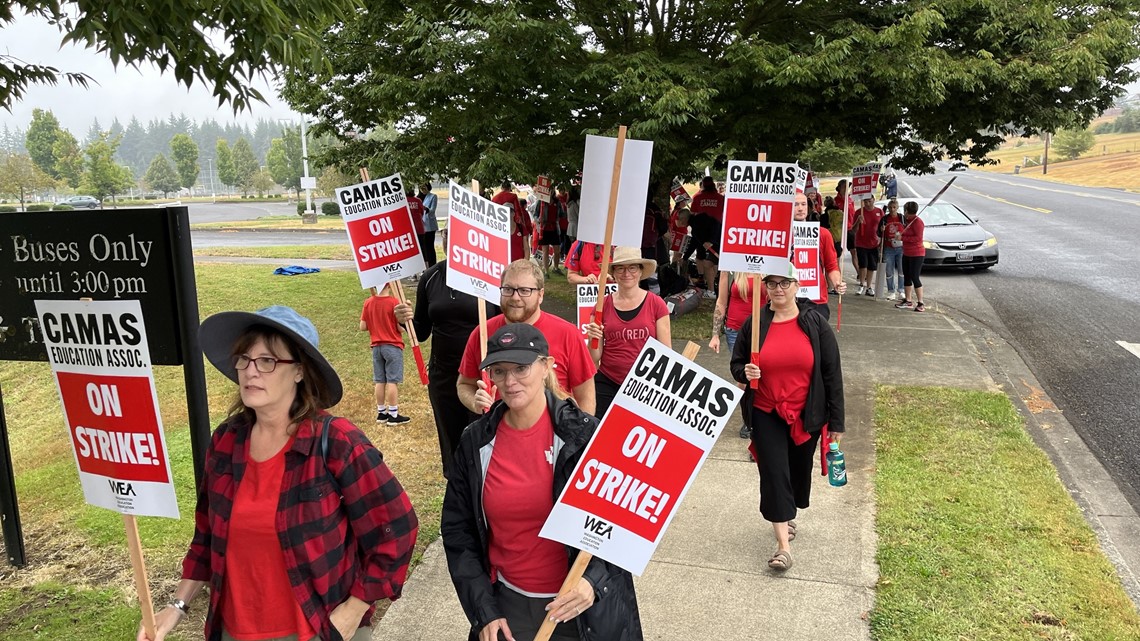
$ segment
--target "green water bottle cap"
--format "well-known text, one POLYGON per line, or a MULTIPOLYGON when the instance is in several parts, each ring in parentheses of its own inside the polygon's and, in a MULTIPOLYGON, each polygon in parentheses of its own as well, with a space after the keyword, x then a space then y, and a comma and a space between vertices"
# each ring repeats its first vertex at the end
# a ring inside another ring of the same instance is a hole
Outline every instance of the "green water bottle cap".
POLYGON ((838 452, 839 448, 838 443, 834 442, 830 442, 829 446, 829 450, 834 452, 838 452))

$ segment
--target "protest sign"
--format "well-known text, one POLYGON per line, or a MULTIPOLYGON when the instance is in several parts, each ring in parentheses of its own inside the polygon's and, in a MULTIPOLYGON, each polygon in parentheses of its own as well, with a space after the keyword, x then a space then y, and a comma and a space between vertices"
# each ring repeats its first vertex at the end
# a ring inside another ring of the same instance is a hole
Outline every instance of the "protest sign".
POLYGON ((641 575, 684 496, 720 434, 730 420, 743 391, 651 338, 641 351, 609 410, 587 445, 576 468, 540 532, 540 536, 567 544, 641 575))
POLYGON ((606 239, 606 231, 617 146, 617 138, 587 135, 582 180, 578 234, 578 240, 600 244, 640 247, 642 242, 653 142, 626 139, 620 161, 620 177, 615 211, 621 213, 614 218, 612 238, 606 239))
POLYGON ((126 514, 179 518, 179 514, 155 391, 140 301, 39 301, 35 303, 44 343, 61 399, 85 500, 89 504, 126 514))
POLYGON ((852 179, 851 196, 853 201, 857 203, 869 198, 874 200, 874 191, 878 181, 878 176, 882 166, 882 163, 870 163, 853 168, 852 173, 852 179))
POLYGON ((675 177, 672 183, 670 194, 675 207, 682 206, 691 201, 692 199, 688 193, 679 177, 675 177))
POLYGON ((820 247, 819 239, 820 235, 820 227, 819 222, 793 221, 794 253, 793 261, 799 282, 800 295, 814 301, 820 298, 821 279, 819 255, 820 247))
POLYGON ((510 220, 512 213, 511 207, 497 204, 450 181, 448 205, 447 286, 495 304, 499 303, 502 274, 508 264, 510 220))
POLYGON ((782 273, 788 269, 791 247, 792 208, 796 192, 802 191, 806 175, 796 164, 787 163, 730 161, 725 198, 725 210, 722 228, 719 265, 722 270, 755 273, 782 273))
POLYGON ((551 201, 553 191, 552 188, 552 181, 549 177, 543 176, 538 176, 534 188, 534 192, 537 198, 543 202, 550 203, 551 201))
POLYGON ((819 192, 817 184, 814 175, 811 171, 808 171, 805 183, 804 193, 810 196, 819 192))
POLYGON ((390 281, 412 276, 424 270, 425 266, 399 173, 385 178, 337 189, 335 194, 342 218, 345 223, 361 283, 363 288, 381 287, 390 281))
MULTIPOLYGON (((579 284, 577 287, 577 313, 578 325, 583 335, 585 335, 585 326, 591 322, 591 318, 598 301, 598 296, 599 284, 579 284)), ((617 289, 617 283, 606 283, 603 297, 613 294, 617 289)))

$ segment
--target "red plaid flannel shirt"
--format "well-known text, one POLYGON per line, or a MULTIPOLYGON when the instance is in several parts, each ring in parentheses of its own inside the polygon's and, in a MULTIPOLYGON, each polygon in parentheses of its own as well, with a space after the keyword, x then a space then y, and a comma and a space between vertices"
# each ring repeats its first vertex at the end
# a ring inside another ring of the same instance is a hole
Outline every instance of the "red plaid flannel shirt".
MULTIPOLYGON (((339 417, 330 424, 327 466, 340 488, 332 486, 320 457, 318 433, 321 420, 301 422, 292 449, 286 453, 286 469, 278 507, 277 530, 293 592, 306 618, 322 639, 340 638, 329 621, 330 612, 352 595, 370 604, 384 598, 397 599, 402 591, 419 524, 406 493, 362 431, 347 420, 339 417)), ((205 626, 207 641, 220 640, 222 624, 218 615, 225 574, 227 535, 234 494, 245 470, 251 427, 240 417, 223 423, 214 433, 207 454, 205 475, 198 497, 195 534, 183 563, 183 578, 208 582, 210 589, 210 604, 205 626)), ((367 626, 375 608, 369 609, 360 623, 367 626)))

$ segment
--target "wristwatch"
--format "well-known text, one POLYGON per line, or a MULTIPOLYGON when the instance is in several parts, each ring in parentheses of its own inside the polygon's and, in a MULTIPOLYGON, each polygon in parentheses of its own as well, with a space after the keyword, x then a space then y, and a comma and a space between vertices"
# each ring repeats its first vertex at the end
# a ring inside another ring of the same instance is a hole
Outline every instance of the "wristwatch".
POLYGON ((191 612, 189 606, 183 599, 176 599, 172 601, 168 604, 172 607, 174 607, 183 613, 183 615, 187 615, 191 612))

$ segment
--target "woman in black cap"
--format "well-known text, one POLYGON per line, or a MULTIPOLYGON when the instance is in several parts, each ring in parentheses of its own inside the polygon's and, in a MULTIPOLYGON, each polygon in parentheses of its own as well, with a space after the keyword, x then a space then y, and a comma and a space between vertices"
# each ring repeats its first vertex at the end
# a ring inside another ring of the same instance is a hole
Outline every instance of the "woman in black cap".
POLYGON ((463 432, 444 499, 440 526, 450 573, 460 601, 472 625, 468 641, 530 641, 548 616, 559 622, 551 639, 592 641, 597 640, 639 641, 643 638, 631 574, 596 557, 590 561, 582 579, 564 595, 557 595, 578 550, 537 536, 597 426, 596 418, 580 410, 558 386, 547 341, 539 330, 526 323, 504 325, 489 338, 487 355, 479 367, 486 370, 502 398, 463 432))
MULTIPOLYGON (((400 596, 419 526, 407 496, 366 436, 346 419, 332 417, 323 410, 339 402, 343 387, 334 369, 319 351, 315 325, 289 307, 275 306, 254 312, 223 312, 206 319, 199 330, 204 353, 213 365, 238 385, 238 395, 221 425, 215 430, 207 452, 205 475, 198 495, 195 530, 171 604, 157 614, 155 641, 162 640, 189 611, 192 600, 205 585, 211 587, 204 636, 209 641, 280 639, 338 639, 367 641, 375 602, 400 596)), ((140 630, 139 641, 149 638, 140 630)))

